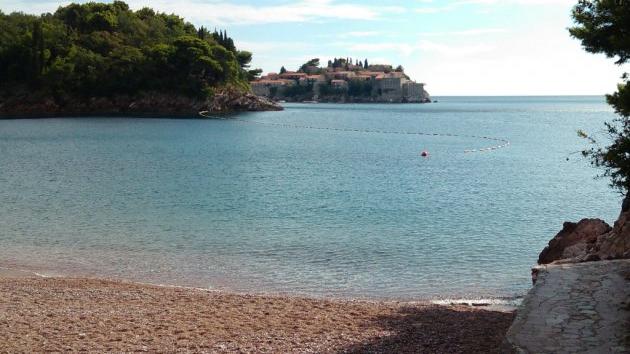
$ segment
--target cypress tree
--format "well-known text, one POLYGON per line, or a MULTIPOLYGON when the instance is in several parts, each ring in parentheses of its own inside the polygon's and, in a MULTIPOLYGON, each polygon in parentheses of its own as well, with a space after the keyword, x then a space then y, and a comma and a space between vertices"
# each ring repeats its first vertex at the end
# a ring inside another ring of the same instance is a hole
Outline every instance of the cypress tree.
POLYGON ((37 78, 43 73, 44 51, 43 34, 42 25, 41 21, 35 21, 33 24, 33 28, 31 42, 31 70, 32 80, 37 78))

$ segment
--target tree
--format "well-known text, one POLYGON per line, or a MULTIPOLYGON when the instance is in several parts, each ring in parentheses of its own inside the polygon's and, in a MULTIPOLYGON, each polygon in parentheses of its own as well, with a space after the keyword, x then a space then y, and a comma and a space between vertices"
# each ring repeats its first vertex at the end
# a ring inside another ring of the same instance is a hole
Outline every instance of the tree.
POLYGON ((286 73, 287 71, 285 67, 283 66, 282 66, 279 73, 282 74, 286 73))
POLYGON ((308 73, 312 73, 313 72, 318 71, 320 64, 320 59, 318 58, 313 58, 307 62, 302 65, 298 70, 298 72, 308 73))
POLYGON ((201 26, 198 31, 198 37, 203 40, 209 36, 209 32, 208 31, 205 27, 201 26))
POLYGON ((239 51, 236 53, 236 57, 239 64, 243 69, 248 69, 252 59, 253 54, 251 52, 247 51, 239 51))
MULTIPOLYGON (((580 0, 571 12, 576 25, 568 30, 572 36, 580 40, 585 50, 592 53, 603 53, 610 58, 616 58, 615 64, 620 65, 630 61, 630 4, 615 0, 580 0)), ((623 193, 628 193, 630 189, 630 85, 627 73, 622 76, 622 82, 618 86, 617 92, 607 96, 607 101, 620 116, 612 122, 606 122, 606 131, 613 142, 609 146, 602 147, 594 137, 582 131, 578 131, 579 135, 589 140, 593 145, 582 152, 584 156, 591 158, 591 164, 604 169, 603 176, 611 177, 610 185, 623 193)))
POLYGON ((140 95, 151 92, 202 97, 207 97, 213 88, 228 86, 246 90, 249 77, 260 75, 257 70, 248 70, 253 55, 249 52, 235 50, 232 40, 225 31, 210 34, 205 27, 197 28, 176 15, 158 13, 148 7, 134 12, 122 0, 109 3, 90 2, 59 7, 55 13, 37 16, 20 13, 0 13, 0 103, 28 92, 33 99, 53 98, 62 104, 66 98, 86 99, 119 95, 140 95))
POLYGON ((369 68, 367 57, 364 62, 364 69, 368 69, 368 66, 369 68))
POLYGON ((357 80, 350 80, 348 87, 348 95, 358 97, 367 97, 371 96, 372 90, 372 86, 371 82, 367 81, 357 80))
POLYGON ((402 65, 398 65, 395 70, 397 72, 404 72, 404 67, 403 69, 402 65))
POLYGON ((33 23, 32 40, 32 46, 31 50, 32 54, 32 78, 36 79, 42 74, 44 62, 44 42, 43 35, 42 22, 38 20, 33 23))
POLYGON ((258 68, 258 69, 247 70, 247 77, 248 81, 253 81, 257 79, 261 76, 262 72, 262 69, 258 68))

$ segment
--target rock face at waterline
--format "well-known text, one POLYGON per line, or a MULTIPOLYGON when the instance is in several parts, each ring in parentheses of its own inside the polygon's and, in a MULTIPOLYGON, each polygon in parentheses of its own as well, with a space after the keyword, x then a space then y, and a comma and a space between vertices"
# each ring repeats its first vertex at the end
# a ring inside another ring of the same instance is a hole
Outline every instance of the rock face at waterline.
POLYGON ((275 102, 266 98, 250 93, 243 94, 236 92, 226 90, 215 94, 207 106, 209 112, 223 112, 246 111, 276 111, 283 110, 282 106, 275 102))
POLYGON ((200 99, 179 95, 164 93, 147 93, 136 96, 130 96, 124 95, 108 97, 79 98, 70 96, 53 98, 54 97, 38 98, 31 97, 27 94, 0 101, 0 117, 39 117, 68 115, 72 116, 83 115, 91 116, 102 115, 158 116, 197 117, 202 110, 211 113, 226 113, 244 111, 270 111, 283 109, 280 105, 267 99, 248 93, 227 89, 216 92, 210 99, 200 99))
POLYGON ((584 219, 577 223, 565 222, 561 231, 550 241, 548 246, 539 254, 538 264, 561 263, 571 263, 591 261, 630 258, 630 196, 627 196, 624 201, 620 215, 612 228, 601 219, 584 219))

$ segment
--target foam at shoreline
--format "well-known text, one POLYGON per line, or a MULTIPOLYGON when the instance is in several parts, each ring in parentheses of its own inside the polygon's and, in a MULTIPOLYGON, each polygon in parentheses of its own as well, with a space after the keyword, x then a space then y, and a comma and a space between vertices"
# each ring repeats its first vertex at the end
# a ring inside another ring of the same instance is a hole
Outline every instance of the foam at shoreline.
POLYGON ((338 296, 325 296, 291 292, 234 291, 229 289, 216 289, 163 283, 147 282, 121 278, 115 278, 95 276, 69 275, 43 271, 34 271, 22 268, 13 268, 0 266, 0 278, 26 278, 30 277, 66 279, 71 280, 102 281, 151 287, 168 288, 190 290, 228 295, 282 298, 295 298, 341 302, 356 302, 380 304, 391 303, 417 305, 464 306, 492 311, 510 312, 515 310, 522 303, 522 297, 472 298, 446 298, 432 299, 428 298, 410 299, 354 297, 338 296))

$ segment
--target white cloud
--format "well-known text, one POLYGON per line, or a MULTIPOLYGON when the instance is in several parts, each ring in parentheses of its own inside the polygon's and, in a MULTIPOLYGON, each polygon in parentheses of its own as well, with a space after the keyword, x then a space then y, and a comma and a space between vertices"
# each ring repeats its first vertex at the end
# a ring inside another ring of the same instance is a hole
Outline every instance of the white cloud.
MULTIPOLYGON (((576 4, 576 0, 462 0, 451 2, 443 6, 425 6, 416 8, 414 11, 420 14, 432 14, 442 12, 452 11, 464 6, 475 6, 486 7, 498 5, 511 5, 534 6, 539 6, 543 5, 547 6, 556 5, 560 5, 567 6, 576 4)), ((427 3, 432 4, 431 0, 430 2, 421 1, 427 3)))
POLYGON ((394 43, 384 42, 382 43, 363 43, 349 44, 347 48, 353 52, 368 52, 372 53, 374 52, 378 53, 385 52, 396 52, 404 56, 408 56, 418 49, 417 46, 405 43, 394 43))
POLYGON ((574 94, 602 94, 613 91, 624 69, 614 65, 612 60, 606 58, 602 55, 595 55, 584 52, 580 47, 580 43, 570 38, 565 29, 557 26, 544 26, 533 30, 529 30, 486 41, 485 47, 462 50, 457 46, 431 42, 425 43, 409 63, 402 62, 408 74, 419 81, 428 82, 428 91, 435 95, 535 95, 574 94))
POLYGON ((493 46, 486 44, 447 44, 435 42, 427 40, 420 40, 415 43, 393 43, 389 42, 369 43, 351 43, 347 44, 347 48, 353 52, 367 52, 371 53, 394 52, 405 57, 409 57, 415 54, 421 54, 423 55, 432 53, 442 55, 453 55, 472 54, 485 52, 489 52, 493 50, 493 46))
POLYGON ((313 45, 309 43, 305 42, 298 42, 276 41, 238 41, 237 39, 236 45, 240 48, 244 50, 252 51, 257 55, 278 53, 278 50, 287 50, 300 51, 307 50, 313 47, 313 45))
MULTIPOLYGON (((303 0, 274 5, 253 5, 237 4, 226 1, 218 1, 182 0, 178 1, 160 0, 126 0, 132 9, 138 9, 144 7, 151 7, 159 11, 169 13, 175 13, 194 23, 202 24, 266 24, 271 23, 310 22, 330 19, 335 20, 374 20, 384 15, 403 12, 403 8, 392 6, 371 6, 347 3, 330 0, 303 0)), ((2 8, 4 12, 21 11, 32 13, 52 12, 59 6, 68 4, 70 2, 52 2, 14 1, 3 3, 2 8)))
POLYGON ((426 37, 447 36, 451 37, 456 36, 473 36, 493 34, 504 33, 509 32, 505 29, 501 28, 473 28, 465 30, 457 31, 435 32, 430 32, 420 33, 420 37, 426 37))
POLYGON ((489 5, 504 4, 511 5, 509 4, 530 5, 539 5, 543 4, 548 5, 573 5, 577 3, 575 0, 462 0, 455 3, 458 5, 489 5))
POLYGON ((382 35, 385 33, 378 31, 353 31, 345 33, 345 36, 350 37, 370 37, 382 35))

